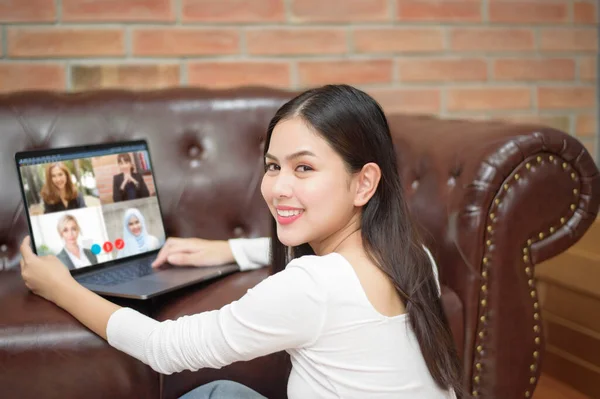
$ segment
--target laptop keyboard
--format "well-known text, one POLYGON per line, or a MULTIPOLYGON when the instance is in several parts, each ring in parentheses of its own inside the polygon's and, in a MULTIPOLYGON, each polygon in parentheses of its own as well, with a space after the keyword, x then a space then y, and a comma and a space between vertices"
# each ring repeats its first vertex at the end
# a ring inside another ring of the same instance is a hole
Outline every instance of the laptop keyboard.
POLYGON ((144 259, 133 263, 101 272, 91 275, 82 277, 76 279, 81 283, 108 286, 116 285, 122 283, 151 274, 153 270, 151 266, 152 259, 144 259))

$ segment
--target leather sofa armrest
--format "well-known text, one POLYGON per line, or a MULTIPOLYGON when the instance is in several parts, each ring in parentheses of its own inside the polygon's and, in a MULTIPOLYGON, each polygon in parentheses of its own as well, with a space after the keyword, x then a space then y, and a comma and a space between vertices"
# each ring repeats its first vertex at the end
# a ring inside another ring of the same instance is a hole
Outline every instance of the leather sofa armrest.
POLYGON ((435 237, 441 242, 438 257, 443 281, 459 294, 465 307, 465 383, 476 396, 505 398, 532 396, 540 371, 543 343, 542 324, 534 276, 535 265, 566 250, 584 234, 596 217, 600 203, 600 174, 591 156, 578 140, 560 131, 541 126, 508 124, 499 122, 441 121, 426 118, 418 123, 399 117, 391 119, 391 125, 398 129, 417 128, 406 125, 419 123, 419 129, 425 132, 410 139, 410 156, 427 160, 444 173, 449 173, 446 206, 447 227, 443 237, 435 237), (429 158, 425 158, 415 151, 428 152, 429 158))
POLYGON ((17 271, 0 272, 0 390, 2 397, 26 399, 43 398, 134 398, 159 398, 159 375, 142 363, 111 347, 101 338, 90 331, 62 309, 28 291, 17 271))

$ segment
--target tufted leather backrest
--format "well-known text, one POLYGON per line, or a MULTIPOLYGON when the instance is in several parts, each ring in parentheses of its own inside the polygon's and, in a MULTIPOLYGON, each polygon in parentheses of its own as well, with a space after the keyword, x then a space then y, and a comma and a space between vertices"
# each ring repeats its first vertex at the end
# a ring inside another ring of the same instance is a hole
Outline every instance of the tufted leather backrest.
POLYGON ((269 221, 259 187, 263 171, 262 160, 263 143, 268 123, 279 106, 292 95, 283 92, 261 89, 243 89, 235 91, 217 91, 177 89, 143 94, 121 91, 108 91, 85 94, 64 95, 41 92, 18 93, 0 97, 0 139, 2 143, 0 168, 0 254, 4 268, 10 268, 18 264, 18 244, 28 232, 14 162, 14 153, 20 150, 45 148, 136 139, 148 139, 168 236, 194 236, 210 238, 247 237, 269 234, 269 221))

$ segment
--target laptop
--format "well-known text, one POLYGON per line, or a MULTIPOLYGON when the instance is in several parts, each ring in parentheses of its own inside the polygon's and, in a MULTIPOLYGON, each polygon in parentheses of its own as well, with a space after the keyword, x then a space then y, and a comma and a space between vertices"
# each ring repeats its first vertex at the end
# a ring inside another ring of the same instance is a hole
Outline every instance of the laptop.
POLYGON ((149 148, 145 140, 19 152, 14 154, 34 252, 38 255, 55 255, 70 271, 76 280, 89 289, 101 295, 139 299, 149 299, 197 283, 213 279, 240 270, 236 264, 211 267, 176 267, 169 265, 156 269, 151 269, 151 264, 164 244, 166 236, 149 148))

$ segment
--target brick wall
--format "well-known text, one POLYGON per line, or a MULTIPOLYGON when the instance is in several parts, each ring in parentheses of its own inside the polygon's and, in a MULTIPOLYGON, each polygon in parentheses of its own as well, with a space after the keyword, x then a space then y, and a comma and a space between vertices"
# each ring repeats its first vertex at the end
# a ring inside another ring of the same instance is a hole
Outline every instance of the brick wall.
POLYGON ((597 66, 598 37, 597 30, 598 0, 116 0, 0 0, 0 11, 2 54, 0 61, 0 91, 35 88, 67 90, 83 90, 103 87, 156 88, 176 85, 189 86, 224 87, 253 84, 296 89, 332 82, 346 82, 365 89, 377 98, 388 112, 434 113, 447 117, 501 118, 541 121, 574 134, 595 154, 598 139, 597 66))

